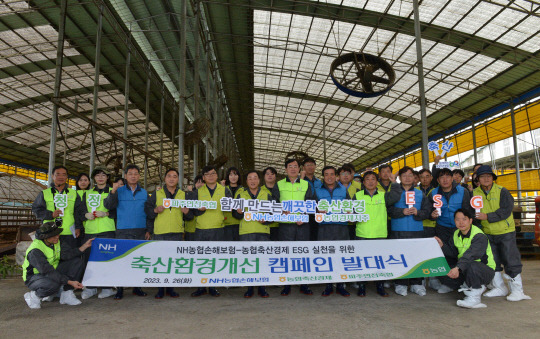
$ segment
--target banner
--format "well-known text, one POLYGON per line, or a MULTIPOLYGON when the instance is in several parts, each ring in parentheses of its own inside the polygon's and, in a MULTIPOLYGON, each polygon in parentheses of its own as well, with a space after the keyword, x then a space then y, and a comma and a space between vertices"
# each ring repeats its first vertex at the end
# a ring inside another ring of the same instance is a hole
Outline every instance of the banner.
POLYGON ((134 287, 153 286, 157 287, 178 286, 183 287, 281 285, 304 284, 339 283, 359 281, 403 279, 446 275, 449 271, 449 267, 436 240, 432 238, 418 239, 292 242, 196 242, 174 241, 146 241, 96 238, 92 245, 90 258, 82 283, 86 286, 121 286, 134 287))

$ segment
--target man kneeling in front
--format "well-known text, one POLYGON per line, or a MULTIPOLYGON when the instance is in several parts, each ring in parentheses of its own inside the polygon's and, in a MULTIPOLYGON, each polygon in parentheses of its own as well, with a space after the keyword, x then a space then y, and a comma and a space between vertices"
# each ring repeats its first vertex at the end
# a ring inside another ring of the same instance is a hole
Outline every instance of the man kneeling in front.
POLYGON ((481 295, 485 290, 487 285, 493 278, 495 274, 495 263, 489 241, 487 237, 479 228, 472 224, 473 220, 473 216, 470 211, 463 209, 459 209, 454 213, 454 218, 457 229, 454 234, 447 243, 443 243, 441 239, 435 236, 435 238, 441 247, 445 256, 452 258, 457 258, 457 263, 455 267, 451 269, 447 276, 439 277, 442 284, 443 284, 438 293, 445 293, 459 287, 459 291, 464 293, 466 297, 462 300, 457 301, 458 306, 466 308, 477 308, 486 307, 481 301, 481 295))
POLYGON ((80 305, 81 301, 77 299, 73 291, 75 289, 82 289, 83 285, 78 281, 81 277, 83 268, 83 262, 81 258, 82 253, 91 246, 93 239, 90 239, 79 248, 68 248, 61 250, 59 238, 62 228, 58 227, 54 222, 45 222, 36 232, 36 238, 27 250, 25 259, 23 265, 23 279, 26 286, 32 291, 25 293, 24 298, 26 302, 31 309, 37 309, 41 308, 41 301, 53 301, 55 296, 60 296, 60 304, 75 305, 80 305))

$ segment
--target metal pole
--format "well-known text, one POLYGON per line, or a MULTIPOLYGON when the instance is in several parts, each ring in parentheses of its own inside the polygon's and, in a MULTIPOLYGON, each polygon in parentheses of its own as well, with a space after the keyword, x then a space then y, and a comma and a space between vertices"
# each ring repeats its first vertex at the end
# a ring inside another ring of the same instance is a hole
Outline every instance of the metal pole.
POLYGON ((478 156, 476 144, 476 128, 474 120, 472 122, 472 130, 473 146, 474 164, 477 164, 478 162, 478 156))
MULTIPOLYGON (((172 120, 171 125, 172 129, 171 136, 171 162, 170 167, 173 168, 175 167, 175 132, 176 128, 175 121, 176 115, 173 113, 172 115, 172 120)), ((176 108, 177 107, 173 107, 173 111, 174 112, 176 108)))
MULTIPOLYGON (((213 119, 213 129, 214 133, 213 138, 213 159, 216 159, 218 155, 218 146, 217 148, 218 140, 218 122, 219 116, 218 97, 217 86, 216 84, 213 98, 214 102, 213 113, 214 114, 213 119)), ((218 77, 214 76, 214 80, 218 79, 216 78, 218 77)))
MULTIPOLYGON (((163 159, 163 147, 164 127, 164 107, 165 101, 164 97, 165 93, 164 89, 164 85, 163 84, 162 89, 161 107, 160 112, 160 159, 163 159)), ((160 180, 163 180, 163 175, 162 177, 163 171, 163 167, 161 163, 159 166, 159 174, 160 180)))
MULTIPOLYGON (((94 87, 93 96, 93 100, 92 121, 96 122, 97 117, 99 86, 100 63, 101 51, 102 23, 103 15, 103 3, 101 3, 99 10, 98 23, 96 41, 95 66, 94 87)), ((96 143, 95 138, 96 138, 95 131, 96 130, 94 125, 92 125, 91 130, 91 146, 89 164, 89 173, 91 174, 94 168, 95 156, 96 149, 95 148, 96 143)))
MULTIPOLYGON (((206 91, 205 95, 206 113, 206 118, 210 120, 210 95, 211 91, 210 78, 211 80, 210 73, 210 48, 207 44, 206 51, 206 91)), ((206 137, 205 158, 205 165, 208 165, 210 160, 210 137, 208 136, 206 137)))
POLYGON ((323 115, 323 159, 324 167, 328 166, 327 165, 327 159, 326 150, 327 152, 326 145, 326 122, 325 115, 323 115))
MULTIPOLYGON (((194 32, 193 32, 195 43, 195 54, 193 72, 193 79, 194 92, 193 96, 194 104, 194 119, 196 120, 200 117, 199 113, 200 81, 200 67, 199 63, 200 53, 200 32, 199 28, 200 10, 200 2, 197 0, 195 3, 195 13, 194 32)), ((193 175, 195 176, 198 171, 199 161, 199 144, 195 142, 193 149, 193 175)))
POLYGON ((520 169, 519 154, 517 141, 516 128, 515 122, 514 105, 515 104, 511 103, 511 114, 512 134, 514 150, 514 153, 516 169, 516 175, 517 191, 518 189, 517 195, 518 201, 521 197, 521 190, 520 169))
POLYGON ((427 116, 426 111, 426 106, 424 82, 422 54, 421 39, 421 35, 419 15, 419 7, 418 0, 413 0, 414 16, 414 23, 416 46, 417 54, 418 76, 418 80, 420 100, 421 119, 422 127, 422 143, 421 147, 422 151, 422 164, 424 168, 429 168, 429 155, 427 147, 428 141, 427 116))
MULTIPOLYGON (((129 95, 130 87, 129 83, 130 75, 130 58, 131 40, 130 42, 131 34, 131 24, 130 26, 130 30, 129 34, 127 38, 127 54, 126 58, 125 81, 125 90, 124 97, 125 95, 124 118, 124 126, 123 135, 124 139, 128 140, 128 124, 129 102, 129 95)), ((126 167, 127 163, 127 147, 128 145, 124 142, 123 147, 122 176, 124 176, 124 171, 126 167)))
POLYGON ((187 32, 186 28, 187 10, 187 0, 182 0, 181 5, 181 31, 180 52, 179 97, 179 103, 178 144, 178 166, 180 185, 183 186, 184 180, 184 146, 185 112, 185 99, 186 95, 185 91, 186 79, 186 36, 187 32))
MULTIPOLYGON (((63 60, 64 44, 65 22, 67 7, 67 0, 61 0, 61 8, 58 34, 57 47, 56 66, 55 73, 54 96, 56 98, 60 97, 60 92, 62 80, 62 72, 63 60)), ((55 165, 56 140, 57 134, 57 126, 58 122, 57 118, 58 112, 58 105, 53 103, 52 117, 49 154, 48 177, 49 184, 52 183, 52 171, 55 165)))
MULTIPOLYGON (((148 137, 149 123, 150 101, 150 89, 151 85, 150 76, 150 69, 147 80, 146 97, 146 106, 145 129, 145 144, 144 148, 146 153, 148 153, 148 137)), ((148 171, 148 159, 147 155, 145 155, 144 164, 144 188, 147 189, 148 171)))
MULTIPOLYGON (((67 119, 66 122, 65 126, 64 139, 66 146, 67 144, 68 134, 69 126, 68 128, 69 119, 67 119)), ((64 147, 63 162, 63 166, 66 166, 67 151, 67 147, 68 146, 64 147)), ((78 99, 75 99, 74 106, 74 110, 77 111, 78 111, 78 99)))

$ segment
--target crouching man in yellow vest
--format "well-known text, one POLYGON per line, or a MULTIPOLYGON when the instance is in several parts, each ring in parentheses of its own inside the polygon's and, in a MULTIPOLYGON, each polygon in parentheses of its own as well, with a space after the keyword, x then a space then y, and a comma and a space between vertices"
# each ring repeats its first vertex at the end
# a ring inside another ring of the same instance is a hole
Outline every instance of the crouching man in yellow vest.
MULTIPOLYGON (((216 209, 207 209, 204 207, 197 209, 193 209, 193 214, 197 217, 194 237, 194 241, 224 241, 224 224, 225 216, 221 209, 220 199, 224 197, 232 197, 230 190, 218 183, 218 177, 216 168, 212 166, 205 166, 202 171, 203 177, 205 184, 201 187, 191 192, 189 199, 193 200, 210 201, 214 201, 218 204, 216 209)), ((206 288, 201 287, 191 294, 192 297, 198 297, 207 293, 206 288)), ((215 297, 221 296, 215 287, 210 287, 208 292, 215 297)))
POLYGON ((489 165, 482 165, 476 170, 479 186, 473 190, 473 196, 482 196, 483 202, 483 208, 476 215, 476 219, 480 221, 484 232, 487 236, 492 246, 495 263, 495 275, 492 282, 492 289, 483 295, 489 297, 505 296, 508 294, 508 290, 503 279, 502 270, 504 265, 505 277, 508 281, 510 288, 510 295, 507 296, 507 300, 512 301, 518 301, 532 298, 524 294, 521 275, 522 269, 521 256, 516 243, 515 223, 512 213, 514 205, 514 200, 509 191, 505 188, 494 183, 497 178, 489 165))
POLYGON ((22 266, 23 272, 23 280, 25 284, 31 291, 24 294, 24 298, 28 306, 32 309, 37 309, 41 308, 41 300, 53 301, 54 297, 60 295, 60 304, 74 305, 78 305, 82 303, 76 297, 72 289, 82 289, 83 285, 79 281, 81 277, 83 269, 83 262, 80 257, 85 250, 91 246, 92 240, 87 241, 79 248, 71 248, 61 249, 61 245, 59 240, 62 229, 53 222, 46 222, 36 232, 36 238, 27 250, 24 262, 22 266))
MULTIPOLYGON (((247 222, 244 218, 244 209, 232 210, 233 217, 241 220, 239 226, 239 240, 252 242, 263 241, 270 241, 270 222, 262 222, 251 220, 247 222)), ((238 191, 236 195, 235 199, 258 200, 272 200, 272 196, 266 188, 260 188, 260 176, 258 172, 252 169, 251 171, 247 172, 246 179, 247 188, 238 191)), ((264 286, 258 286, 258 295, 264 298, 270 297, 264 286)), ((251 298, 254 293, 254 287, 250 285, 244 295, 245 298, 251 298)))
POLYGON ((447 276, 439 277, 442 284, 441 289, 446 289, 449 291, 459 288, 459 292, 463 291, 466 297, 462 300, 457 301, 458 306, 466 308, 479 308, 486 307, 481 301, 481 296, 486 288, 485 286, 491 281, 494 275, 495 264, 489 240, 485 234, 477 227, 472 225, 473 219, 472 213, 466 209, 458 209, 454 215, 454 219, 457 229, 454 233, 453 237, 446 243, 436 236, 435 238, 441 247, 445 256, 450 257, 457 258, 457 265, 451 269, 447 276))
MULTIPOLYGON (((184 232, 184 220, 189 220, 194 217, 187 207, 164 207, 164 199, 171 199, 186 200, 186 193, 179 188, 179 173, 176 169, 172 168, 165 173, 165 187, 157 191, 153 194, 149 196, 145 205, 145 210, 147 217, 147 230, 153 235, 153 240, 182 241, 184 232)), ((174 298, 180 297, 171 286, 166 288, 160 287, 155 297, 157 299, 162 299, 166 294, 174 298)))

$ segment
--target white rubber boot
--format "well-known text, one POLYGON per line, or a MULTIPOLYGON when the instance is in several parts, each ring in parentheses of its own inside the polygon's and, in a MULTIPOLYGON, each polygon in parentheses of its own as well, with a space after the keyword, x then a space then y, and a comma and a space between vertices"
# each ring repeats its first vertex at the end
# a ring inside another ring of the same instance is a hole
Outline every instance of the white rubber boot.
POLYGON ((97 294, 97 288, 84 288, 81 294, 81 298, 85 300, 86 299, 88 299, 93 296, 97 294))
POLYGON ((99 299, 107 298, 116 294, 116 291, 114 289, 110 288, 105 288, 107 289, 102 289, 98 296, 99 299))
POLYGON ((67 291, 62 291, 60 298, 60 304, 74 305, 78 305, 82 303, 79 299, 77 299, 72 289, 67 291))
POLYGON ((412 292, 420 296, 425 296, 426 294, 426 289, 423 285, 419 284, 415 285, 411 285, 410 289, 411 291, 412 292))
POLYGON ((512 278, 506 274, 504 274, 504 276, 508 281, 510 288, 511 293, 507 297, 506 299, 510 301, 515 301, 526 300, 531 299, 531 297, 524 294, 523 289, 521 274, 519 274, 514 278, 512 278))
POLYGON ((487 288, 482 284, 481 288, 475 289, 470 288, 468 289, 460 289, 457 291, 464 292, 466 297, 462 300, 457 300, 457 306, 471 309, 476 308, 483 308, 487 307, 486 305, 481 303, 481 298, 482 294, 487 288))
POLYGON ((41 298, 40 298, 36 295, 35 291, 31 291, 24 294, 24 298, 29 308, 34 309, 40 309, 41 307, 41 298))
POLYGON ((495 272, 495 275, 491 283, 494 286, 491 290, 484 294, 485 297, 502 297, 507 295, 508 293, 508 289, 503 279, 502 272, 495 272))
POLYGON ((401 285, 395 285, 395 293, 402 296, 407 296, 407 286, 401 285))
POLYGON ((435 277, 430 277, 429 279, 428 286, 434 290, 438 290, 437 291, 443 286, 441 282, 435 277))

